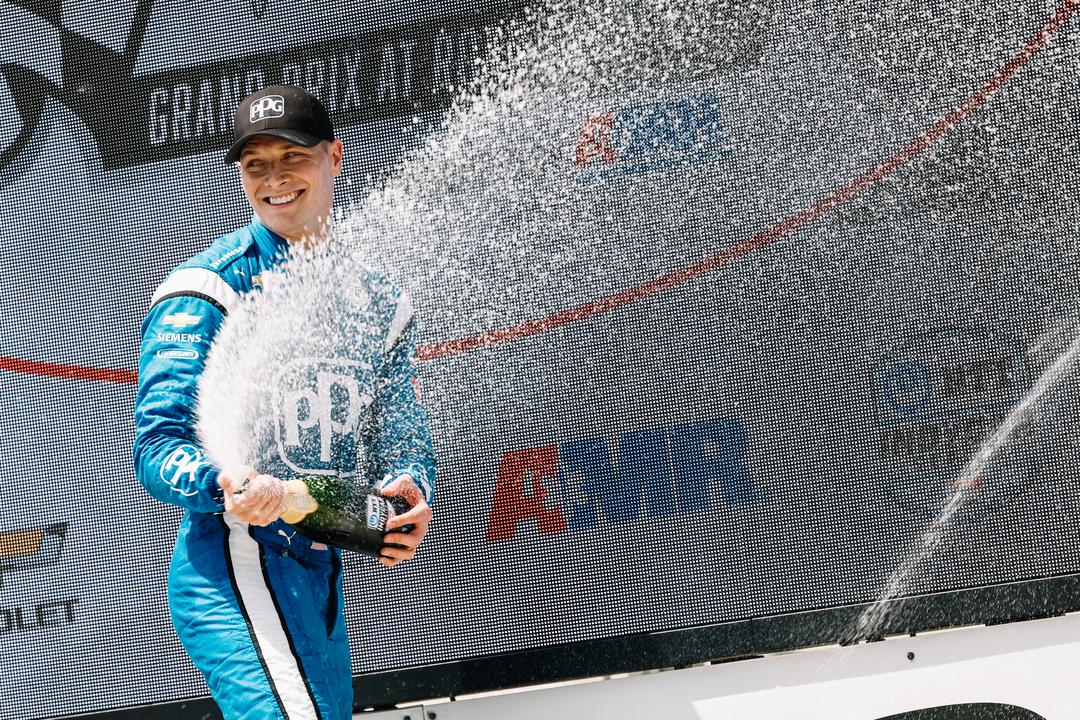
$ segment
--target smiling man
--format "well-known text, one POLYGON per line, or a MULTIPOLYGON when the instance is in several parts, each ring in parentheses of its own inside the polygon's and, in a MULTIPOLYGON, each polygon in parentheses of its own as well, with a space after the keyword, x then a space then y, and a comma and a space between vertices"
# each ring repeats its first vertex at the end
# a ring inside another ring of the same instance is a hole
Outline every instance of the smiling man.
POLYGON ((258 219, 269 228, 289 242, 321 237, 328 228, 333 199, 333 179, 340 174, 342 162, 342 142, 335 138, 329 117, 317 99, 301 89, 288 86, 273 86, 245 99, 238 110, 234 125, 236 138, 226 155, 227 162, 239 162, 244 192, 258 219))
MULTIPOLYGON (((353 702, 349 648, 344 619, 340 550, 303 538, 279 518, 287 500, 287 479, 304 475, 288 457, 270 458, 241 477, 227 477, 204 456, 194 431, 197 385, 208 351, 225 317, 243 294, 258 290, 258 276, 276 268, 295 244, 329 242, 334 180, 341 173, 343 150, 325 110, 316 98, 300 88, 274 85, 245 98, 235 114, 235 140, 225 158, 238 166, 242 187, 255 215, 248 225, 213 242, 210 247, 173 271, 154 293, 142 330, 134 460, 138 479, 153 497, 185 508, 169 573, 169 607, 178 635, 227 718, 288 718, 292 720, 344 720, 351 717, 353 702)), ((386 294, 376 303, 382 318, 377 355, 364 363, 345 363, 336 372, 357 374, 344 384, 376 388, 368 413, 316 473, 354 475, 364 468, 388 495, 404 496, 412 510, 390 520, 389 529, 412 525, 411 532, 389 532, 379 562, 390 567, 413 558, 430 522, 434 485, 434 460, 426 414, 415 393, 415 332, 409 300, 392 284, 382 283, 386 294)), ((323 399, 332 418, 341 414, 331 385, 323 399)), ((321 459, 318 439, 313 455, 321 459)))

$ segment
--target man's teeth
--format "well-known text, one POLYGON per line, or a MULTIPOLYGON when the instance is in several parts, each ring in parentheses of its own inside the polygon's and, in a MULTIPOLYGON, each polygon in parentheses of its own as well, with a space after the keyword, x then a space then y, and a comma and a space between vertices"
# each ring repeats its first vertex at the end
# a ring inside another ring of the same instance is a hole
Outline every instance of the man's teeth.
POLYGON ((278 197, 274 197, 268 198, 269 203, 273 205, 277 205, 282 204, 289 202, 293 200, 298 196, 298 192, 294 191, 294 192, 288 195, 278 197))

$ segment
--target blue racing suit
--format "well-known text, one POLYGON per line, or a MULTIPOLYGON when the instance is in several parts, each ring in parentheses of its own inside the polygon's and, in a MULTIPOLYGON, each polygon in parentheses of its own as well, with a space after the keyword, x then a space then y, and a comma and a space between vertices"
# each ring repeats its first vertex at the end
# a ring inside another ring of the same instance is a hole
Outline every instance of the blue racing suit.
MULTIPOLYGON (((135 410, 134 466, 140 482, 153 497, 185 508, 169 572, 169 612, 181 640, 226 718, 287 718, 291 720, 344 720, 352 716, 353 698, 349 647, 344 621, 340 550, 305 539, 280 520, 264 527, 250 526, 223 512, 223 493, 217 484, 218 470, 203 454, 194 431, 197 383, 216 333, 231 308, 283 260, 289 244, 254 218, 250 224, 215 241, 210 247, 173 271, 155 292, 142 327, 138 389, 135 410)), ((292 417, 295 442, 321 445, 325 462, 319 468, 297 467, 297 457, 270 458, 260 470, 284 478, 313 473, 357 474, 357 457, 365 458, 365 474, 383 486, 409 472, 430 504, 434 490, 434 459, 426 414, 416 394, 415 333, 408 297, 387 281, 378 283, 382 291, 373 304, 381 341, 364 363, 346 362, 328 372, 325 358, 315 370, 322 381, 310 393, 324 392, 326 403, 341 402, 344 388, 370 388, 365 416, 346 437, 322 443, 313 434, 332 431, 310 418, 292 417), (335 391, 332 381, 350 374, 335 391)))

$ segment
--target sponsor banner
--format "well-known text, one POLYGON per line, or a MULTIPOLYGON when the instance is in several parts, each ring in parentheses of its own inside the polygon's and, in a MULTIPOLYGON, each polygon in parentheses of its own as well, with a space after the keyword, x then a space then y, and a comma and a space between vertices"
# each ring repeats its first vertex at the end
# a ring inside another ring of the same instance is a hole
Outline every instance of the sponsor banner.
POLYGON ((0 636, 16 633, 43 631, 74 623, 79 599, 75 597, 58 597, 54 594, 23 604, 9 605, 11 588, 4 598, 4 577, 16 577, 20 571, 49 567, 59 562, 67 532, 67 523, 56 523, 48 526, 0 532, 0 636))
POLYGON ((994 454, 990 463, 971 474, 965 474, 972 459, 1032 389, 1033 380, 1027 348, 1021 343, 993 332, 956 328, 918 337, 893 352, 874 372, 874 387, 878 410, 878 430, 881 461, 888 474, 888 492, 901 505, 924 516, 935 517, 956 492, 964 496, 957 517, 970 519, 991 512, 1018 495, 1034 479, 1037 462, 1037 448, 1033 446, 1028 426, 1015 430, 1005 446, 994 454))
POLYGON ((602 438, 575 441, 504 453, 500 461, 485 535, 488 543, 515 539, 519 523, 532 520, 542 534, 592 530, 601 525, 634 523, 641 518, 665 518, 689 516, 710 511, 713 497, 718 495, 727 506, 756 505, 761 499, 744 461, 748 448, 746 428, 736 421, 720 418, 620 434, 614 448, 602 438))
POLYGON ((7 12, 14 27, 49 38, 40 58, 0 72, 7 85, 0 88, 13 102, 22 128, 0 152, 0 170, 14 163, 34 136, 48 96, 60 100, 91 131, 105 169, 115 169, 221 150, 231 144, 233 111, 244 96, 271 84, 303 85, 324 103, 338 128, 401 116, 413 116, 447 107, 457 92, 472 80, 483 61, 506 45, 511 11, 502 6, 482 15, 469 15, 424 25, 403 24, 391 30, 336 37, 288 48, 288 52, 250 50, 249 54, 147 74, 135 74, 132 56, 147 31, 145 19, 134 24, 125 50, 111 49, 25 10, 7 12))
POLYGON ((711 159, 732 152, 721 118, 722 111, 717 97, 711 91, 697 95, 588 116, 582 120, 574 156, 574 164, 580 171, 578 182, 589 182, 608 177, 659 170, 680 164, 691 164, 711 159))
POLYGON ((66 535, 67 523, 59 523, 46 527, 4 532, 0 532, 0 586, 4 573, 52 565, 58 561, 66 535))
MULTIPOLYGON (((446 107, 458 91, 473 78, 480 62, 491 52, 505 44, 505 29, 498 18, 478 17, 474 19, 365 36, 347 37, 291 49, 287 57, 278 52, 136 78, 125 92, 130 110, 122 125, 133 132, 121 142, 114 131, 98 134, 106 167, 119 167, 224 149, 231 143, 233 111, 245 95, 272 84, 301 85, 322 100, 338 128, 398 116, 412 116, 446 107)), ((274 108, 252 108, 272 118, 274 108)))
MULTIPOLYGON (((357 673, 444 663, 467 657, 858 603, 873 599, 948 496, 963 493, 957 524, 905 590, 919 594, 1077 572, 1077 384, 1068 373, 1055 381, 983 472, 966 473, 966 463, 988 433, 1022 406, 1077 331, 1075 227, 1080 226, 1074 117, 1080 86, 1065 53, 1038 54, 996 94, 978 91, 1047 21, 1047 7, 1033 0, 985 12, 985 4, 959 3, 947 24, 910 2, 845 6, 733 3, 739 50, 687 81, 619 93, 615 80, 569 107, 557 88, 488 125, 475 117, 458 154, 480 159, 470 173, 415 175, 418 208, 406 237, 378 230, 379 262, 411 291, 425 354, 418 364, 440 462, 434 525, 417 559, 389 572, 354 554, 346 556, 346 609, 357 673), (469 215, 492 220, 487 230, 464 224, 469 215)), ((0 17, 33 41, 0 65, 0 166, 15 192, 13 220, 1 229, 0 306, 6 355, 36 362, 4 365, 0 413, 11 424, 0 440, 6 478, 0 510, 0 691, 18 720, 187 698, 208 692, 177 641, 167 613, 166 574, 180 513, 143 493, 131 472, 133 383, 138 323, 153 287, 169 269, 248 217, 233 173, 214 152, 228 143, 231 106, 248 88, 297 81, 323 97, 347 140, 342 195, 363 196, 374 176, 422 140, 409 116, 445 107, 487 47, 499 45, 507 7, 435 24, 401 7, 378 34, 326 22, 296 23, 270 47, 220 34, 206 40, 229 50, 209 60, 182 42, 137 73, 134 55, 155 20, 142 2, 129 40, 102 45, 66 28, 72 19, 0 1, 0 17)), ((297 473, 334 472, 358 452, 348 439, 374 396, 346 362, 316 347, 271 404, 272 457, 297 473)), ((200 359, 209 351, 191 309, 163 318, 163 354, 179 364, 200 359)), ((207 458, 192 444, 170 457, 161 477, 181 495, 207 458)))

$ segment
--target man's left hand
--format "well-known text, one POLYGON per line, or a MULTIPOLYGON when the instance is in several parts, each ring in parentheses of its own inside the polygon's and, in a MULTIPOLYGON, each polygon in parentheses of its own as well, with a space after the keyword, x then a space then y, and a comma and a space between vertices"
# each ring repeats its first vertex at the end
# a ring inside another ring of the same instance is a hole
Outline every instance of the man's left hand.
POLYGON ((413 559, 419 545, 426 535, 432 518, 432 510, 410 474, 404 474, 399 476, 389 485, 380 492, 384 496, 396 496, 404 498, 412 507, 409 511, 391 518, 386 525, 388 531, 407 525, 414 525, 413 529, 408 533, 388 532, 384 537, 385 546, 380 551, 379 563, 391 568, 403 561, 413 559), (398 544, 403 547, 391 547, 398 544))

